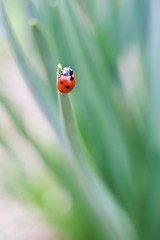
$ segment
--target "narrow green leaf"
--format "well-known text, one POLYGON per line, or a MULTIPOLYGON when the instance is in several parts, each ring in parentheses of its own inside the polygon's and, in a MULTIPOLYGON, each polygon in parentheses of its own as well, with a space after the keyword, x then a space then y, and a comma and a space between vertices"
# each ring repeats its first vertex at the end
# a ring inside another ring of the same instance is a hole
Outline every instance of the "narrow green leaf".
POLYGON ((41 109, 44 113, 49 122, 56 132, 59 137, 61 135, 59 123, 54 106, 54 102, 52 101, 52 97, 51 93, 52 92, 47 89, 39 75, 36 73, 28 62, 15 36, 6 12, 3 1, 1 0, 0 5, 2 9, 2 17, 5 27, 9 42, 14 52, 14 54, 19 65, 21 69, 27 84, 28 85, 41 109))
MULTIPOLYGON (((85 155, 83 154, 77 134, 75 122, 71 105, 69 94, 64 95, 58 92, 58 96, 59 104, 61 112, 62 122, 65 130, 67 150, 68 150, 70 161, 69 163, 71 167, 76 175, 76 183, 79 189, 82 193, 85 199, 89 209, 96 214, 97 221, 99 221, 104 238, 108 236, 112 239, 126 240, 128 239, 137 239, 136 234, 133 226, 126 214, 119 206, 113 197, 108 187, 104 189, 100 181, 93 171, 93 170, 88 164, 85 155)), ((56 72, 59 72, 60 66, 59 64, 56 72)))
POLYGON ((156 239, 160 234, 160 210, 159 206, 160 198, 160 187, 159 189, 160 176, 159 171, 160 173, 160 109, 159 105, 160 101, 160 65, 159 67, 160 59, 160 33, 157 28, 160 23, 160 1, 150 1, 149 7, 149 26, 148 39, 147 50, 148 70, 147 68, 149 79, 149 103, 148 107, 149 131, 147 132, 148 140, 148 156, 150 161, 149 164, 149 178, 148 183, 149 189, 148 189, 146 209, 145 222, 144 224, 147 231, 145 234, 147 240, 152 239, 156 239))
POLYGON ((35 19, 32 19, 30 22, 31 29, 34 37, 35 41, 37 47, 41 58, 45 68, 48 78, 48 80, 53 91, 54 102, 55 101, 57 100, 56 95, 55 82, 53 81, 54 75, 53 73, 56 71, 56 67, 57 63, 55 59, 58 59, 59 53, 58 49, 59 49, 56 43, 50 35, 46 28, 39 22, 35 19))

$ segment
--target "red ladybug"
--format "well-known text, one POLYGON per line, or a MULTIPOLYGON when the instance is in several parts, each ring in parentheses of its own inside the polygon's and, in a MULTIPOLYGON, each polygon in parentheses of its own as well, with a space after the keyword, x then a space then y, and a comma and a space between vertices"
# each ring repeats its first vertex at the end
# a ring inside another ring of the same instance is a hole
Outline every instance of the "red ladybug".
POLYGON ((70 67, 65 67, 65 69, 64 67, 60 73, 58 73, 57 90, 62 93, 65 94, 71 92, 74 87, 76 83, 76 75, 70 67))

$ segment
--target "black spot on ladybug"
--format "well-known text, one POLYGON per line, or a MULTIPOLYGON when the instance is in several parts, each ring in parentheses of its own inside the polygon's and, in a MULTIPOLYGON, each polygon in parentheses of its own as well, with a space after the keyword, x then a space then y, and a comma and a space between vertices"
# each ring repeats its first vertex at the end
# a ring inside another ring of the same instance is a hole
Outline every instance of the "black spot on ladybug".
POLYGON ((65 88, 70 89, 70 86, 65 86, 65 88))
POLYGON ((60 80, 60 84, 63 84, 62 80, 61 82, 60 80))
POLYGON ((64 92, 60 90, 61 94, 62 93, 64 92))

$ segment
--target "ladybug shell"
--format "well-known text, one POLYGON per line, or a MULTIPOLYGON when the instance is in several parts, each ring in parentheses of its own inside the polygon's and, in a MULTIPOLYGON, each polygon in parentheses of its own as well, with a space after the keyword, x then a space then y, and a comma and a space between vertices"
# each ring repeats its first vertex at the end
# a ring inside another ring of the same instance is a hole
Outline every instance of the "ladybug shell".
POLYGON ((57 85, 57 90, 62 93, 65 94, 71 92, 74 87, 76 83, 76 76, 74 72, 73 73, 72 78, 70 78, 70 76, 59 75, 61 76, 58 78, 57 85))

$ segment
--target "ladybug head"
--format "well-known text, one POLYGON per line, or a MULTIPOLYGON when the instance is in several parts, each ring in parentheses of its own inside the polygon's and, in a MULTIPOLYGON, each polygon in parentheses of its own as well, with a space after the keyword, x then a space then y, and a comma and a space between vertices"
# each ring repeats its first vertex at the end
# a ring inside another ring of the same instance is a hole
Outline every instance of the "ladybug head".
POLYGON ((64 69, 63 67, 62 74, 62 75, 67 76, 72 76, 73 72, 73 70, 69 67, 65 67, 64 69))

